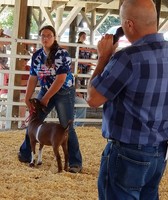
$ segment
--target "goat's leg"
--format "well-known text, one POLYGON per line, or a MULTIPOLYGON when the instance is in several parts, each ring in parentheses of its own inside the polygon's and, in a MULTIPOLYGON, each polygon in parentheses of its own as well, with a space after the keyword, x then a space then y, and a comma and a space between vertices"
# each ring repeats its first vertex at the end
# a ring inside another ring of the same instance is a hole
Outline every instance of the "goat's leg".
POLYGON ((62 147, 64 154, 64 159, 65 161, 64 166, 64 170, 67 171, 68 171, 68 152, 67 139, 63 142, 62 147))
POLYGON ((31 162, 29 164, 30 167, 34 167, 35 165, 35 150, 36 142, 32 142, 31 140, 31 148, 32 152, 31 150, 31 155, 32 159, 31 157, 31 162))
POLYGON ((37 165, 41 165, 42 163, 42 150, 44 145, 40 144, 38 155, 37 165))
POLYGON ((58 168, 58 173, 62 172, 62 164, 61 157, 59 153, 59 148, 60 147, 57 146, 53 147, 53 148, 57 162, 58 168))

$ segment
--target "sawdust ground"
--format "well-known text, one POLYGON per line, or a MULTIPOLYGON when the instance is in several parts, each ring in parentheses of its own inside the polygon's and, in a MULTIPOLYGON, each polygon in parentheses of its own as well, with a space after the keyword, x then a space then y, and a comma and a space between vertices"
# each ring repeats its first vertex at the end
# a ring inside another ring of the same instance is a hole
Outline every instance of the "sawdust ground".
MULTIPOLYGON (((67 172, 57 173, 57 168, 53 152, 51 147, 44 146, 43 159, 43 163, 40 167, 31 168, 26 164, 20 163, 17 158, 17 154, 19 147, 22 142, 24 138, 25 131, 5 131, 0 132, 0 153, 1 157, 0 162, 0 200, 67 200, 65 199, 74 200, 97 200, 97 180, 100 161, 100 157, 106 143, 106 140, 102 138, 101 133, 101 129, 94 127, 86 127, 82 128, 78 128, 76 129, 78 136, 81 150, 83 157, 83 170, 81 174, 72 174, 67 172)), ((168 200, 168 174, 167 169, 160 185, 160 200, 168 200)))

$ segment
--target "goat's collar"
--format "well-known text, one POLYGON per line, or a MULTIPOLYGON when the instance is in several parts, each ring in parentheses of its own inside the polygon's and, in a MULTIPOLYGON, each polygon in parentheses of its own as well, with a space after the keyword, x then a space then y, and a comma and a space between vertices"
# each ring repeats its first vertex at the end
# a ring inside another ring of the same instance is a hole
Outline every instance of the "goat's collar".
POLYGON ((29 111, 29 115, 26 119, 25 122, 29 122, 31 117, 33 114, 34 113, 36 113, 34 109, 33 109, 29 111))

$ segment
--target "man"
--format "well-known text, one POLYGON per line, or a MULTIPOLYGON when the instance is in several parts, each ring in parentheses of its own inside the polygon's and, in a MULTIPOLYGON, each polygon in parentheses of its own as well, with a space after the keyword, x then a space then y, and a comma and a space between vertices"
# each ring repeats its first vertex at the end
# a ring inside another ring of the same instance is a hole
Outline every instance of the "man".
POLYGON ((125 0, 122 5, 120 11, 121 24, 125 34, 132 45, 114 54, 117 44, 113 44, 113 35, 105 35, 98 44, 98 50, 99 56, 97 66, 94 72, 88 87, 88 94, 87 101, 90 106, 97 107, 103 104, 103 112, 102 135, 109 140, 103 152, 102 157, 98 181, 98 191, 100 200, 155 200, 159 199, 158 190, 159 183, 165 169, 167 157, 166 155, 168 135, 168 42, 165 42, 162 34, 157 33, 157 15, 155 6, 152 0, 125 0))

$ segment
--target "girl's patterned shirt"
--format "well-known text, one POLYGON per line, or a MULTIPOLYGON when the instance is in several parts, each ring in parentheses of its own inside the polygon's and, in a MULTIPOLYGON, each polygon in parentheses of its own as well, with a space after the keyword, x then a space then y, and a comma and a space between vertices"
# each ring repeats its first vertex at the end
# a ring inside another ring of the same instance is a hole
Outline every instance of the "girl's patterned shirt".
POLYGON ((62 87, 63 88, 71 87, 73 84, 73 76, 70 70, 71 70, 71 62, 72 64, 71 58, 68 53, 67 50, 59 48, 57 52, 55 54, 55 60, 53 64, 50 68, 46 66, 45 62, 47 57, 42 47, 41 49, 38 50, 33 54, 32 59, 30 71, 30 75, 35 76, 37 75, 40 86, 47 89, 48 90, 54 81, 57 75, 66 73, 67 75, 66 79, 62 87))

